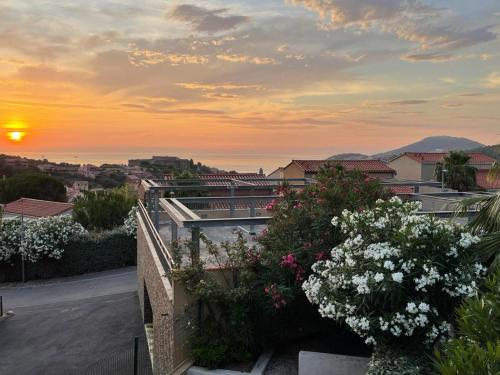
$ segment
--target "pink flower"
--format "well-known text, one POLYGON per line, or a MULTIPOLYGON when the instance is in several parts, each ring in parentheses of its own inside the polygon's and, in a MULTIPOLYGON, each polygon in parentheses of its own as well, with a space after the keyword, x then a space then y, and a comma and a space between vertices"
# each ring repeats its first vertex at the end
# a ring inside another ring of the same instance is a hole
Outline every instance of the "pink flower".
POLYGON ((295 256, 292 254, 290 254, 282 257, 281 266, 284 267, 291 268, 295 268, 297 267, 296 260, 295 256))

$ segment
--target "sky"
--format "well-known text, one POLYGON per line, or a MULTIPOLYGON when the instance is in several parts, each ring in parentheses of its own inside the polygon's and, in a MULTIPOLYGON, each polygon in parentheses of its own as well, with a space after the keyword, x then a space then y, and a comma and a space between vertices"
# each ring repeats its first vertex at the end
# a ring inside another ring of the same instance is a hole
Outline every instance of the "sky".
POLYGON ((463 136, 488 144, 500 143, 500 2, 496 0, 215 0, 183 1, 135 0, 37 1, 0 0, 0 153, 89 161, 123 161, 131 157, 159 154, 192 157, 221 168, 236 168, 247 171, 263 166, 267 172, 293 158, 322 158, 345 152, 375 153, 395 148, 432 135, 463 136))

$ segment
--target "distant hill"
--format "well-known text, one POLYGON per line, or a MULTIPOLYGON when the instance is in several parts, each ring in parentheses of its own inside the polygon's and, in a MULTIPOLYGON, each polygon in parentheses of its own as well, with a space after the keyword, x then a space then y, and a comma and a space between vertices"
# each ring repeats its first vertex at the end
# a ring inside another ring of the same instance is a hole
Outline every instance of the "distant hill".
POLYGON ((500 160, 500 144, 495 145, 487 146, 486 146, 475 149, 472 151, 481 152, 489 156, 498 160, 500 160))
POLYGON ((334 155, 328 158, 328 160, 363 160, 368 159, 371 157, 368 155, 357 153, 343 153, 341 154, 334 155))
POLYGON ((373 158, 376 158, 386 160, 405 152, 444 152, 452 150, 471 150, 484 147, 484 145, 478 142, 466 138, 445 136, 435 136, 433 137, 428 137, 409 145, 382 153, 374 155, 373 158))

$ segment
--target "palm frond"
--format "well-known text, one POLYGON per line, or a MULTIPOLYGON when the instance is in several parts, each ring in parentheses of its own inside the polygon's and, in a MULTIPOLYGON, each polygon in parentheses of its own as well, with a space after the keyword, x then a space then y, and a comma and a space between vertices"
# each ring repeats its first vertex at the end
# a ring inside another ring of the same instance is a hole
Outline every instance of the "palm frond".
POLYGON ((476 233, 480 232, 484 232, 490 234, 496 232, 500 232, 500 192, 484 199, 481 203, 481 208, 477 215, 470 224, 470 228, 476 233))
POLYGON ((496 232, 494 233, 488 234, 482 237, 480 243, 476 247, 477 254, 478 258, 482 261, 490 264, 490 271, 497 269, 498 266, 500 266, 500 232, 496 232))

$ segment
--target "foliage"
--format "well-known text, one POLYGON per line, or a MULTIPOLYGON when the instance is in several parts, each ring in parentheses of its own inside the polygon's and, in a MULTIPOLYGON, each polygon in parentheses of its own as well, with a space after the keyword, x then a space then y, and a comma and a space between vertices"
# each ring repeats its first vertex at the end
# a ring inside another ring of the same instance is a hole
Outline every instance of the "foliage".
POLYGON ((127 216, 124 221, 124 231, 130 236, 134 238, 137 238, 137 221, 138 207, 134 206, 129 212, 127 216))
POLYGON ((114 189, 110 191, 98 191, 86 192, 83 196, 76 199, 73 211, 73 219, 78 222, 86 228, 92 230, 109 230, 122 225, 133 207, 136 203, 136 195, 128 185, 118 189, 114 189))
MULTIPOLYGON (((251 284, 252 280, 245 272, 249 249, 241 234, 235 242, 223 242, 219 247, 202 235, 202 240, 221 271, 217 272, 211 272, 204 270, 202 262, 195 262, 189 267, 179 268, 173 271, 172 275, 175 280, 184 283, 187 294, 194 300, 201 304, 206 312, 198 325, 193 327, 193 333, 191 337, 191 355, 198 365, 213 368, 232 361, 242 361, 250 359, 257 351, 259 347, 255 339, 255 319, 252 315, 254 310, 251 293, 251 284)), ((188 243, 187 247, 193 245, 188 243)))
POLYGON ((83 235, 85 232, 84 228, 79 224, 75 223, 69 217, 48 217, 39 219, 27 220, 13 219, 5 220, 0 223, 0 260, 9 261, 14 255, 23 255, 29 261, 34 263, 45 257, 57 259, 60 259, 64 250, 64 246, 73 238, 83 235))
MULTIPOLYGON (((500 266, 500 192, 490 196, 469 198, 461 201, 457 209, 456 215, 458 216, 470 209, 479 209, 479 212, 469 224, 471 231, 482 236, 480 244, 477 247, 477 254, 483 261, 490 265, 490 270, 493 270, 500 266)), ((497 163, 494 168, 491 169, 490 174, 492 178, 496 179, 500 174, 500 168, 497 163)))
POLYGON ((37 173, 24 173, 9 178, 2 184, 2 188, 0 192, 0 201, 5 203, 17 200, 21 197, 62 202, 67 202, 65 185, 57 179, 48 175, 37 173))
POLYGON ((497 268, 495 274, 488 279, 485 286, 487 290, 480 295, 466 300, 457 311, 458 337, 446 343, 442 353, 436 351, 436 369, 443 375, 468 374, 488 375, 500 373, 500 268, 497 268))
POLYGON ((307 186, 303 191, 292 190, 286 185, 282 186, 279 192, 282 197, 280 201, 274 202, 267 206, 273 215, 266 231, 259 239, 263 267, 261 276, 268 289, 268 300, 277 310, 294 301, 304 297, 300 286, 305 278, 309 275, 311 266, 315 261, 327 257, 330 249, 341 242, 342 236, 338 229, 331 226, 331 218, 341 213, 344 209, 357 210, 374 206, 377 199, 388 198, 391 194, 376 180, 369 179, 359 171, 347 171, 340 166, 326 165, 316 176, 317 184, 307 186))
MULTIPOLYGON (((92 272, 96 272, 135 265, 136 261, 137 245, 136 240, 121 229, 97 233, 87 233, 71 239, 62 247, 63 251, 61 258, 57 259, 46 257, 41 258, 35 263, 29 262, 25 264, 26 278, 30 280, 34 279, 71 276, 92 272)), ((0 282, 15 281, 21 281, 21 258, 18 254, 11 257, 8 262, 0 262, 0 282)))
POLYGON ((442 336, 446 336, 450 328, 450 312, 460 301, 462 297, 475 295, 478 287, 477 283, 484 269, 476 260, 471 245, 479 242, 479 238, 468 233, 459 225, 443 221, 433 216, 418 214, 419 202, 405 203, 395 196, 388 201, 378 201, 375 208, 359 212, 344 211, 340 218, 334 217, 332 224, 341 230, 347 239, 331 251, 331 260, 319 261, 313 266, 314 274, 302 285, 309 300, 318 306, 321 316, 343 321, 355 332, 366 339, 366 343, 375 345, 419 347, 423 344, 429 346, 442 336))
POLYGON ((106 189, 110 189, 122 187, 125 183, 127 178, 125 174, 118 171, 110 173, 101 173, 96 176, 94 182, 99 185, 106 189))
POLYGON ((462 151, 451 151, 448 155, 444 157, 443 162, 439 162, 436 164, 435 175, 438 181, 442 181, 443 175, 444 174, 444 181, 447 187, 461 191, 469 191, 477 189, 476 180, 476 169, 468 164, 471 157, 466 154, 462 151), (443 168, 445 172, 443 173, 443 168))

